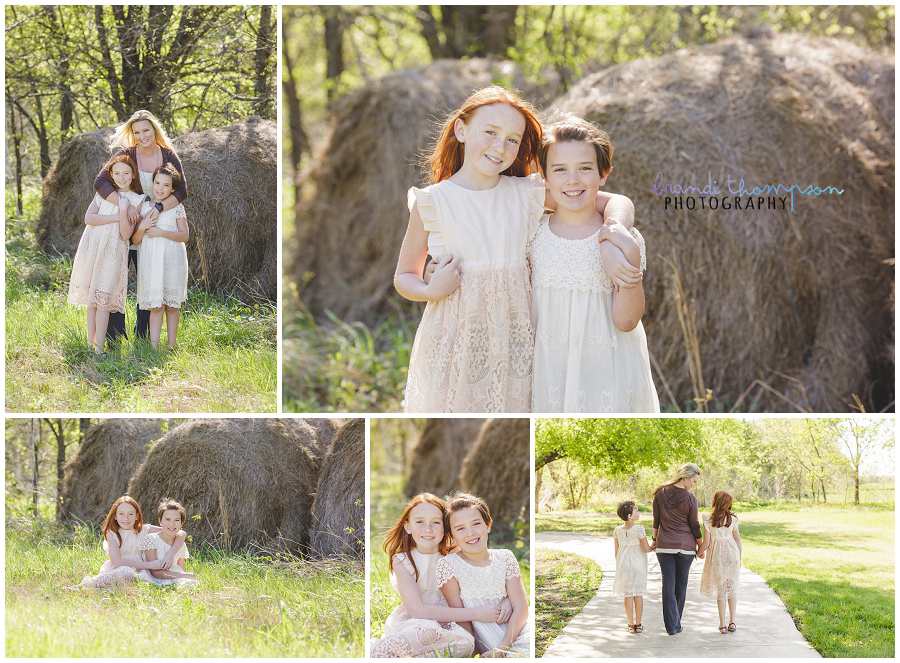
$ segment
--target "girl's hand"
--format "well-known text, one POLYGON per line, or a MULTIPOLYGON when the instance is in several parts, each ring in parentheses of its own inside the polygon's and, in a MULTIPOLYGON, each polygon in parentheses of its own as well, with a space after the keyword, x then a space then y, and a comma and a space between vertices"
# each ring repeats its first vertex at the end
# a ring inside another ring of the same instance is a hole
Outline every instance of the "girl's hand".
POLYGON ((499 603, 500 614, 496 620, 497 624, 507 623, 513 611, 512 605, 508 597, 506 597, 499 603))
POLYGON ((132 225, 139 221, 140 217, 139 210, 128 202, 124 197, 120 197, 120 202, 124 201, 127 206, 127 212, 128 220, 132 225))
POLYGON ((615 286, 626 289, 635 287, 642 282, 642 275, 640 270, 629 263, 622 251, 609 240, 609 236, 604 237, 604 231, 602 228, 598 240, 600 244, 600 252, 604 268, 615 286))
POLYGON ((156 223, 156 219, 152 219, 149 215, 142 218, 139 227, 140 229, 145 230, 154 227, 156 223))
POLYGON ((155 207, 151 207, 150 212, 149 210, 147 219, 148 218, 155 222, 159 216, 159 212, 155 207))
POLYGON ((459 258, 448 254, 436 265, 434 273, 427 287, 429 298, 431 301, 442 299, 453 293, 460 285, 459 258))
POLYGON ((501 611, 499 606, 487 605, 478 608, 477 617, 475 621, 488 623, 493 622, 499 623, 498 621, 501 611))
POLYGON ((167 568, 163 566, 163 560, 153 560, 148 562, 150 570, 162 570, 167 568))
POLYGON ((145 231, 145 236, 149 238, 155 237, 162 236, 163 231, 162 231, 155 227, 155 220, 154 225, 145 231))

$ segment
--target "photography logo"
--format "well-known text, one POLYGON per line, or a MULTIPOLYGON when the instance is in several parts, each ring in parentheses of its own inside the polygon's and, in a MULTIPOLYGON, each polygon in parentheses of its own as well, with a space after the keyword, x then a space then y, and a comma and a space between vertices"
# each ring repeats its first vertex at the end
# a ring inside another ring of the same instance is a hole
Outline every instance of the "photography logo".
POLYGON ((662 198, 665 210, 732 210, 794 210, 795 195, 817 196, 825 194, 843 194, 844 190, 840 190, 830 186, 823 188, 813 185, 802 186, 797 184, 766 184, 750 188, 742 178, 735 180, 727 173, 723 189, 709 172, 706 185, 701 188, 697 186, 666 182, 662 172, 658 172, 653 187, 654 194, 662 198))

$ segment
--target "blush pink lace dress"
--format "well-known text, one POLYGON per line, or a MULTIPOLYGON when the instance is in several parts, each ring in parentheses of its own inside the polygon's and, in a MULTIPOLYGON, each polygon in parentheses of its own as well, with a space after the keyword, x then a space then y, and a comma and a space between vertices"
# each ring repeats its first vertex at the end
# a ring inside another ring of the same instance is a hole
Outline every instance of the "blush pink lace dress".
POLYGON ((734 531, 738 528, 738 517, 733 517, 730 525, 716 528, 710 526, 710 514, 702 514, 704 529, 710 531, 710 545, 706 553, 701 577, 700 590, 701 594, 710 598, 721 599, 736 597, 738 587, 741 564, 740 550, 733 536, 734 531))
POLYGON ((617 526, 614 531, 614 537, 618 542, 618 551, 616 555, 616 569, 612 590, 615 595, 626 598, 638 596, 642 596, 646 587, 648 569, 647 554, 642 551, 640 540, 646 537, 645 529, 642 525, 634 524, 631 528, 625 529, 624 525, 617 526))
MULTIPOLYGON (((132 566, 121 566, 114 568, 111 561, 107 559, 100 568, 97 575, 84 577, 78 587, 98 589, 103 588, 122 586, 135 580, 138 572, 132 566)), ((120 530, 119 534, 121 537, 120 554, 121 560, 144 561, 139 546, 139 542, 149 529, 150 525, 144 524, 139 534, 131 530, 120 530)), ((103 545, 103 550, 108 553, 108 545, 105 539, 103 545)))
POLYGON ((545 190, 539 175, 525 178, 501 177, 499 184, 490 190, 468 190, 448 180, 420 189, 410 189, 410 207, 415 200, 428 237, 428 252, 436 261, 448 254, 461 258, 461 284, 456 291, 441 301, 428 302, 413 345, 406 387, 405 411, 411 413, 448 412, 530 412, 533 339, 530 286, 525 250, 542 214, 545 190))
MULTIPOLYGON (((412 618, 401 603, 389 615, 384 626, 384 637, 372 641, 370 651, 371 658, 441 657, 462 658, 472 656, 474 649, 474 637, 455 622, 443 624, 433 620, 412 618)), ((437 586, 436 567, 440 554, 426 555, 414 549, 410 552, 415 561, 415 569, 403 552, 393 556, 394 567, 402 565, 411 575, 418 571, 417 584, 421 592, 423 602, 427 605, 448 605, 437 586)), ((393 589, 397 589, 395 576, 391 574, 390 579, 393 589)))

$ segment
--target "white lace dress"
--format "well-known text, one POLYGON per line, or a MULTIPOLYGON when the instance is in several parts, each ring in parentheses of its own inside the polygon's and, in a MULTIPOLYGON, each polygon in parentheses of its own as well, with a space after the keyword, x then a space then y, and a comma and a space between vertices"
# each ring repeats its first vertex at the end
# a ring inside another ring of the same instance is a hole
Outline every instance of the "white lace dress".
MULTIPOLYGON (((554 235, 546 219, 542 220, 529 248, 535 330, 533 411, 540 413, 620 413, 659 412, 659 401, 652 379, 645 332, 641 322, 630 333, 617 330, 612 318, 612 299, 613 285, 602 265, 596 234, 584 239, 572 240, 554 235)), ((640 245, 642 271, 646 265, 645 244, 639 232, 633 228, 632 233, 640 245)))
MULTIPOLYGON (((372 641, 370 651, 371 658, 448 657, 457 658, 470 657, 474 650, 474 637, 455 622, 441 623, 434 620, 412 618, 401 602, 390 614, 384 624, 384 637, 372 641)), ((420 589, 423 603, 427 605, 448 605, 437 585, 436 568, 440 555, 436 553, 427 556, 414 549, 410 552, 415 561, 415 569, 404 553, 394 555, 393 562, 394 567, 402 565, 413 577, 418 570, 417 585, 420 589)), ((391 574, 390 579, 392 587, 397 590, 395 575, 391 574)))
POLYGON ((647 555, 641 548, 641 539, 646 537, 645 529, 642 525, 634 524, 631 528, 627 529, 622 525, 616 527, 613 535, 618 544, 618 551, 616 555, 616 570, 612 590, 614 594, 625 598, 638 596, 642 596, 646 587, 648 570, 647 555))
MULTIPOLYGON (((138 544, 141 551, 150 550, 155 550, 157 560, 162 560, 172 547, 161 538, 158 533, 143 535, 138 544)), ((138 579, 142 581, 151 583, 158 586, 165 586, 176 585, 181 586, 198 584, 198 580, 191 578, 177 578, 167 579, 154 577, 149 570, 140 570, 137 575, 138 579)), ((172 569, 174 570, 178 560, 183 558, 185 559, 190 557, 186 546, 183 542, 175 557, 172 561, 172 569)))
MULTIPOLYGON (((129 241, 121 238, 118 222, 95 226, 86 225, 73 262, 68 294, 68 302, 79 306, 94 307, 101 311, 124 312, 126 300, 128 251, 129 241)), ((93 201, 98 204, 98 213, 102 215, 118 215, 119 209, 117 205, 104 200, 96 193, 93 201)), ((126 196, 137 208, 142 198, 139 193, 119 191, 119 195, 126 196)))
MULTIPOLYGON (((114 568, 108 558, 100 568, 96 576, 85 576, 79 585, 80 587, 97 589, 122 586, 135 580, 138 572, 132 566, 121 566, 114 568)), ((121 560, 126 561, 144 561, 139 546, 139 542, 149 529, 150 524, 144 524, 139 534, 131 530, 119 530, 121 541, 119 550, 121 560)), ((103 545, 103 550, 108 553, 108 543, 104 538, 103 545)))
MULTIPOLYGON (((437 583, 440 588, 452 578, 456 579, 460 588, 460 597, 465 607, 478 607, 488 605, 499 605, 502 600, 507 597, 507 580, 514 577, 520 577, 518 562, 511 551, 503 549, 490 549, 491 564, 486 567, 476 567, 464 561, 462 557, 454 553, 439 559, 437 567, 437 583)), ((471 622, 475 633, 475 645, 478 653, 484 654, 500 644, 503 639, 508 624, 477 622, 471 622)), ((531 654, 531 624, 527 622, 515 639, 508 655, 529 658, 531 654)))
POLYGON ((493 189, 472 191, 446 180, 423 189, 411 188, 409 203, 415 202, 428 235, 428 253, 437 261, 449 253, 461 259, 461 285, 451 296, 427 304, 413 344, 406 388, 405 412, 415 413, 444 412, 529 412, 531 408, 531 385, 533 342, 530 287, 525 256, 526 247, 543 212, 544 187, 539 175, 525 178, 503 177, 493 189))
MULTIPOLYGON (((137 295, 138 306, 144 311, 165 306, 179 308, 187 297, 188 262, 185 243, 175 241, 162 237, 148 237, 144 235, 140 244, 137 295)), ((159 214, 156 228, 167 231, 177 231, 177 218, 186 218, 184 207, 180 204, 159 214)), ((141 212, 143 216, 151 207, 151 202, 145 202, 141 212)))
POLYGON ((738 517, 732 517, 731 525, 716 528, 709 525, 710 514, 702 514, 704 530, 710 532, 710 544, 705 556, 704 565, 701 576, 700 591, 706 597, 717 599, 724 599, 736 597, 741 566, 741 554, 733 535, 738 526, 738 517))

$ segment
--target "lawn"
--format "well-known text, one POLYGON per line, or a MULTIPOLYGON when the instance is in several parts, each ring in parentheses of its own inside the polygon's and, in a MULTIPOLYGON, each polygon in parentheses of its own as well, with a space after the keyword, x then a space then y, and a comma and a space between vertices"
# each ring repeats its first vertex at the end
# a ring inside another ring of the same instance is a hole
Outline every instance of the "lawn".
POLYGON ((347 564, 314 564, 283 555, 262 557, 204 549, 192 551, 186 568, 198 574, 200 587, 175 589, 136 584, 123 589, 68 591, 64 587, 78 583, 85 575, 95 575, 105 558, 95 532, 88 529, 68 530, 55 525, 36 525, 27 518, 6 523, 6 656, 11 657, 279 657, 303 658, 364 656, 364 577, 361 569, 347 564))
MULTIPOLYGON (((744 544, 743 565, 761 575, 782 600, 805 638, 821 655, 828 657, 894 657, 894 511, 892 505, 878 504, 863 505, 803 506, 782 503, 778 505, 736 505, 735 510, 741 520, 740 531, 744 544)), ((620 520, 613 514, 537 514, 535 521, 537 531, 570 531, 609 536, 620 520)))
POLYGON ((542 657, 551 642, 558 636, 573 617, 578 614, 596 593, 600 585, 602 574, 600 567, 594 561, 575 554, 537 547, 535 555, 535 612, 536 616, 535 645, 535 657, 542 657))

